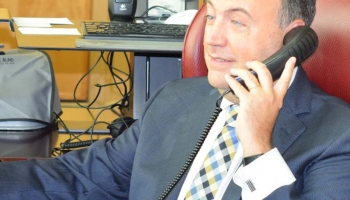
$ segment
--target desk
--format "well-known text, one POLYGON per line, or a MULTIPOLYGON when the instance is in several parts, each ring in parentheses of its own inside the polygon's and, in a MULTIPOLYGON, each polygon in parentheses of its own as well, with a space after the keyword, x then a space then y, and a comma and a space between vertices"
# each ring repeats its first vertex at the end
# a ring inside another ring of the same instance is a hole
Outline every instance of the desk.
POLYGON ((11 22, 11 18, 8 10, 4 8, 0 8, 0 22, 5 22, 9 24, 11 32, 12 31, 14 31, 14 28, 12 23, 11 22))
MULTIPOLYGON (((145 103, 157 88, 166 82, 183 77, 182 76, 181 65, 181 55, 183 44, 183 42, 151 41, 130 41, 126 40, 122 41, 96 40, 92 40, 82 39, 82 36, 64 35, 23 35, 19 32, 18 27, 15 26, 16 37, 19 48, 25 49, 48 50, 62 50, 85 51, 109 51, 134 52, 134 88, 133 111, 133 118, 138 119, 145 103)), ((69 28, 77 28, 81 34, 82 33, 82 29, 80 25, 80 21, 73 20, 74 25, 55 25, 52 27, 69 28)))

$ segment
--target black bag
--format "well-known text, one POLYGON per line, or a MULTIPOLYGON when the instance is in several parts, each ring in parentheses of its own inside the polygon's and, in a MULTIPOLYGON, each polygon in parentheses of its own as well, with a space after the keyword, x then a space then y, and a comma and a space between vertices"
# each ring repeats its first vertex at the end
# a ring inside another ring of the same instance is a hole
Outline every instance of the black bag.
POLYGON ((44 52, 33 50, 25 50, 18 49, 14 50, 3 51, 5 55, 0 55, 0 157, 49 157, 51 154, 51 140, 54 133, 57 133, 57 119, 62 113, 59 96, 51 61, 49 56, 44 52))

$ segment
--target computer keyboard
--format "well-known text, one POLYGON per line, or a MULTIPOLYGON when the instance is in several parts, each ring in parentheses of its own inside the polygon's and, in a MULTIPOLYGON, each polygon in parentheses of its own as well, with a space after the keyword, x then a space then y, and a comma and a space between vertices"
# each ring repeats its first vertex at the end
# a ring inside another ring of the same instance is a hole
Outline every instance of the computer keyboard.
POLYGON ((151 23, 143 23, 119 22, 115 21, 107 22, 87 21, 83 21, 82 24, 84 30, 83 37, 84 39, 107 40, 131 40, 154 41, 183 41, 188 27, 188 25, 165 24, 151 23))

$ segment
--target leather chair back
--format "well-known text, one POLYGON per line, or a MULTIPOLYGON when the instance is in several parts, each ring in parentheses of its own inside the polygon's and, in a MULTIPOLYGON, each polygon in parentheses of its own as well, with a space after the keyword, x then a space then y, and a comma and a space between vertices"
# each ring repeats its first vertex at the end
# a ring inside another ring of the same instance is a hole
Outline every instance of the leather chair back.
POLYGON ((184 40, 184 45, 182 53, 182 72, 183 78, 187 78, 201 76, 207 76, 207 70, 204 58, 203 47, 203 40, 205 23, 206 7, 205 2, 202 7, 198 11, 188 28, 184 40))
POLYGON ((313 56, 302 65, 311 81, 330 94, 341 98, 349 103, 350 103, 350 30, 350 0, 339 0, 335 1, 329 0, 317 0, 317 9, 315 19, 312 27, 318 35, 319 39, 319 47, 313 56))
MULTIPOLYGON (((311 27, 315 30, 319 38, 319 47, 312 57, 303 63, 303 67, 311 81, 318 85, 322 89, 330 94, 341 98, 350 104, 350 58, 350 31, 350 0, 317 0, 317 9, 315 19, 311 27)), ((183 78, 202 76, 207 76, 207 70, 203 55, 203 39, 205 23, 206 5, 204 3, 195 17, 189 27, 184 42, 184 46, 182 56, 183 63, 182 67, 183 73, 183 78)))

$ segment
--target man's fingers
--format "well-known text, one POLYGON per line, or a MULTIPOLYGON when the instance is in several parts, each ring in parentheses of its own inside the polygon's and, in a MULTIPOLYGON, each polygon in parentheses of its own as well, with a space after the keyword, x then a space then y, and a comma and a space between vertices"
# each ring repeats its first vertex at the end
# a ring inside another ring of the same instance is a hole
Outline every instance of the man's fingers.
POLYGON ((271 80, 272 80, 271 74, 268 69, 265 65, 266 64, 256 61, 246 62, 247 67, 255 71, 258 76, 258 80, 262 88, 271 88, 273 83, 271 80))
POLYGON ((287 91, 291 81, 293 74, 294 69, 296 62, 296 58, 294 57, 290 57, 286 63, 286 64, 281 76, 277 82, 275 86, 275 90, 280 94, 283 96, 285 95, 287 91))

